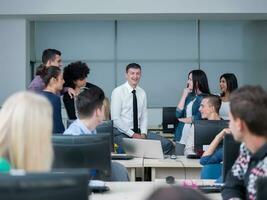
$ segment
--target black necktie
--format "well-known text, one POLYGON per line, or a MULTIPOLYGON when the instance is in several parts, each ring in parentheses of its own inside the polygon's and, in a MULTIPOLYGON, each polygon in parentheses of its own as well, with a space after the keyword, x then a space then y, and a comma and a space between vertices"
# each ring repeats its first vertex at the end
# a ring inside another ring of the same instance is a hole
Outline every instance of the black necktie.
POLYGON ((134 90, 132 91, 133 95, 133 131, 136 133, 138 133, 138 112, 137 103, 136 90, 134 90))

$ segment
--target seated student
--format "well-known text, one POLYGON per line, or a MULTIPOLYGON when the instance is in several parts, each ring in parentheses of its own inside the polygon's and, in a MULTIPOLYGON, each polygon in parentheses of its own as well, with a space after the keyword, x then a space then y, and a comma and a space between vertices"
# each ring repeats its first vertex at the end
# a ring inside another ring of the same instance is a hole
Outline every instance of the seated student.
POLYGON ((0 156, 2 161, 0 163, 0 171, 9 171, 10 168, 17 169, 22 169, 28 172, 44 172, 50 170, 53 158, 53 152, 51 140, 52 126, 52 108, 48 100, 43 96, 29 92, 19 92, 10 96, 4 103, 0 111, 0 156))
MULTIPOLYGON (((219 96, 213 95, 207 95, 209 96, 205 96, 201 101, 200 105, 199 110, 201 114, 202 119, 211 120, 221 120, 221 118, 219 115, 219 111, 221 104, 221 100, 219 96)), ((192 154, 194 153, 194 129, 193 127, 189 133, 188 131, 188 136, 186 145, 184 151, 185 155, 192 154)))
POLYGON ((62 121, 61 108, 61 100, 59 95, 58 97, 59 92, 62 90, 64 82, 63 75, 59 67, 52 66, 48 68, 46 68, 42 71, 41 76, 45 84, 45 89, 40 93, 49 99, 53 109, 53 133, 63 133, 65 129, 62 121))
POLYGON ((259 86, 244 86, 234 91, 230 96, 230 122, 229 126, 235 140, 242 142, 240 149, 240 153, 232 168, 228 173, 226 179, 222 192, 223 199, 256 199, 256 182, 259 177, 267 176, 267 99, 267 92, 259 86))
MULTIPOLYGON (((65 79, 64 87, 72 88, 75 92, 77 94, 80 92, 81 88, 86 87, 86 88, 97 87, 97 86, 88 82, 87 81, 87 77, 90 72, 90 70, 86 63, 80 62, 82 61, 78 61, 70 64, 64 68, 63 78, 65 79)), ((68 116, 69 119, 77 119, 75 107, 74 102, 74 98, 73 98, 69 95, 66 93, 64 93, 63 98, 63 100, 68 116)))
POLYGON ((154 191, 150 195, 146 200, 207 200, 209 199, 202 194, 202 193, 195 189, 190 188, 186 187, 174 186, 172 187, 163 187, 159 188, 154 191))
MULTIPOLYGON (((103 103, 105 96, 103 90, 98 87, 91 87, 93 88, 86 89, 78 95, 76 101, 76 105, 78 117, 69 127, 63 134, 70 135, 96 134, 97 134, 96 130, 96 126, 102 122, 104 116, 103 109, 103 103)), ((111 180, 116 181, 129 181, 128 174, 126 168, 117 162, 111 162, 111 172, 112 170, 111 180)))

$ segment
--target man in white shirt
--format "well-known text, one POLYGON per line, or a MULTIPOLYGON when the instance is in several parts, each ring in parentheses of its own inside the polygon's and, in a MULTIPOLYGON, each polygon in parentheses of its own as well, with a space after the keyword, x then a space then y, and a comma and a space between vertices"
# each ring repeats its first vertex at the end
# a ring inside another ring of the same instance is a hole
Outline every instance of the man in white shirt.
POLYGON ((157 134, 153 133, 147 133, 147 99, 146 94, 144 90, 138 86, 141 76, 141 66, 136 63, 132 63, 126 66, 126 77, 127 81, 113 90, 111 98, 111 119, 113 120, 115 129, 114 132, 114 139, 117 144, 121 147, 122 143, 122 138, 129 138, 146 139, 144 138, 160 140, 162 144, 163 150, 165 154, 171 154, 172 152, 173 146, 172 142, 161 136, 157 134), (137 112, 138 113, 134 114, 134 102, 135 95, 137 102, 137 112), (137 119, 135 121, 135 114, 137 119))

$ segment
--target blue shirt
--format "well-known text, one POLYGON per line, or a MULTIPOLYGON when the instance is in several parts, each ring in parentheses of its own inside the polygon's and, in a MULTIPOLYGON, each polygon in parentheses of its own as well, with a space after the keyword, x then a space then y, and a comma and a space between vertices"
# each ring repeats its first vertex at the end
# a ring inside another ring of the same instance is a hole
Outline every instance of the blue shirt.
POLYGON ((69 128, 65 130, 63 134, 66 135, 83 135, 87 134, 85 135, 97 134, 96 130, 95 129, 93 130, 92 131, 87 128, 81 121, 82 120, 77 119, 68 127, 69 128))
POLYGON ((221 147, 217 149, 213 154, 206 156, 201 157, 200 162, 201 165, 214 164, 218 164, 222 162, 223 158, 223 148, 221 147))

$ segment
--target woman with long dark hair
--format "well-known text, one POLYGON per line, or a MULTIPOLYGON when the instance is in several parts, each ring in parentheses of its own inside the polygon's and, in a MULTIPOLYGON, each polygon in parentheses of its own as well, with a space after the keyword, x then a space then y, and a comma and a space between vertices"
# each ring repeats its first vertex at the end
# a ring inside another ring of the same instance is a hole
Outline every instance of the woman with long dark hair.
POLYGON ((236 76, 232 73, 225 73, 220 76, 220 86, 221 92, 220 97, 221 95, 222 102, 219 114, 224 119, 229 119, 230 104, 229 103, 230 93, 236 89, 238 88, 238 84, 236 76))
POLYGON ((201 114, 199 110, 200 104, 204 94, 210 94, 209 86, 207 77, 204 71, 200 70, 192 70, 188 75, 187 87, 184 90, 181 98, 177 106, 176 115, 178 121, 179 121, 175 134, 175 139, 176 141, 180 141, 181 144, 187 144, 192 137, 190 137, 190 134, 193 134, 193 130, 192 124, 194 120, 202 119, 201 118, 201 114))

